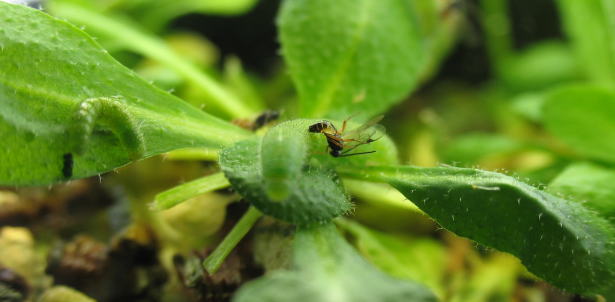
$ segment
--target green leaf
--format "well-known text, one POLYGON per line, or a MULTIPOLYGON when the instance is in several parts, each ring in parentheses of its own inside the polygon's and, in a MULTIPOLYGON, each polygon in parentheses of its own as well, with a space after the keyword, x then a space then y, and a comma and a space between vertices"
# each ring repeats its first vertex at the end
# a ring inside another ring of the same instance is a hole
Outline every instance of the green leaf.
POLYGON ((230 124, 204 113, 163 91, 152 86, 118 63, 86 34, 68 23, 54 18, 34 9, 0 2, 0 135, 3 139, 0 155, 4 159, 0 164, 0 185, 40 185, 98 174, 123 165, 134 159, 150 156, 182 147, 202 147, 220 148, 247 137, 248 133, 230 124))
MULTIPOLYGON (((262 140, 260 152, 260 161, 262 173, 263 183, 267 196, 274 202, 281 202, 289 197, 291 193, 297 189, 299 175, 303 174, 304 167, 308 156, 308 130, 309 124, 301 120, 296 120, 291 122, 287 122, 282 125, 274 127, 267 132, 262 140)), ((307 191, 314 191, 312 188, 307 191)))
POLYGON ((327 149, 325 134, 308 132, 309 126, 321 120, 298 119, 281 123, 268 131, 263 138, 256 138, 240 142, 229 148, 224 149, 220 154, 220 164, 226 176, 237 191, 264 213, 295 224, 309 224, 317 222, 325 222, 350 210, 351 205, 337 176, 332 168, 339 164, 352 165, 365 165, 371 163, 385 162, 392 163, 397 162, 396 150, 390 139, 384 137, 375 142, 358 147, 352 152, 376 151, 375 153, 339 158, 335 158, 323 152, 327 149))
POLYGON ((548 94, 543 108, 543 119, 546 127, 551 133, 583 156, 602 161, 615 162, 615 115, 615 91, 605 88, 593 86, 568 86, 556 90, 548 94))
POLYGON ((264 213, 295 224, 307 224, 327 221, 350 210, 351 205, 336 174, 328 167, 318 164, 314 165, 308 163, 308 138, 308 127, 311 121, 303 120, 295 120, 280 124, 270 130, 263 139, 258 138, 242 141, 229 148, 224 149, 220 154, 220 164, 224 173, 236 190, 256 207, 264 213))
POLYGON ((358 254, 343 238, 337 231, 331 224, 314 228, 298 230, 294 243, 294 270, 274 272, 267 276, 248 283, 240 288, 232 301, 239 302, 248 301, 252 302, 265 301, 269 302, 294 301, 309 302, 313 301, 324 302, 358 302, 387 301, 391 302, 412 301, 436 301, 436 297, 424 287, 415 283, 395 279, 379 271, 362 259, 358 254))
POLYGON ((542 107, 545 101, 544 92, 530 92, 528 93, 524 93, 517 95, 511 99, 511 109, 516 113, 528 120, 539 124, 542 120, 542 107))
POLYGON ((615 229, 604 219, 577 203, 556 197, 502 174, 478 170, 451 167, 423 168, 404 166, 382 166, 359 168, 337 168, 341 175, 374 181, 387 182, 396 188, 445 228, 483 244, 512 254, 520 258, 528 269, 545 280, 568 291, 589 295, 602 294, 608 299, 615 298, 615 250, 615 229))
POLYGON ((530 90, 541 89, 559 83, 568 81, 579 80, 579 76, 580 72, 577 60, 569 46, 559 41, 545 41, 534 44, 520 52, 516 53, 505 61, 504 67, 501 71, 503 77, 506 83, 518 90, 530 90))
POLYGON ((615 84, 615 3, 611 0, 587 0, 583 1, 571 0, 557 0, 562 16, 564 28, 571 42, 579 63, 585 70, 588 77, 598 82, 615 84))
POLYGON ((204 102, 221 110, 229 116, 236 118, 244 118, 249 117, 262 110, 262 104, 251 103, 247 104, 243 102, 235 95, 223 87, 224 86, 206 73, 202 71, 192 63, 176 53, 160 39, 139 29, 138 25, 132 24, 128 21, 106 16, 86 8, 71 4, 59 2, 52 2, 51 11, 58 16, 80 25, 85 25, 88 31, 100 36, 117 40, 130 50, 156 60, 168 68, 173 70, 200 89, 204 94, 205 98, 204 102))
POLYGON ((586 207, 594 210, 615 224, 615 187, 612 185, 615 184, 615 170, 605 168, 589 163, 576 163, 571 165, 552 181, 548 188, 549 192, 561 194, 568 198, 582 203, 586 207))
POLYGON ((443 280, 447 262, 447 256, 444 246, 436 240, 430 239, 414 239, 377 232, 352 221, 342 219, 335 221, 355 237, 358 250, 373 264, 392 276, 400 279, 413 281, 425 285, 435 293, 439 299, 443 299, 445 292, 443 285, 443 280))
POLYGON ((424 75, 435 65, 433 57, 440 58, 447 43, 441 42, 440 35, 448 37, 442 25, 435 1, 373 0, 341 0, 337 1, 319 0, 292 0, 284 2, 278 20, 283 54, 300 96, 300 111, 302 116, 313 117, 329 116, 335 118, 345 118, 357 112, 381 113, 402 99, 415 88, 424 75))
POLYGON ((480 15, 485 33, 487 50, 492 67, 500 78, 514 90, 529 90, 543 88, 558 82, 574 80, 579 77, 579 64, 570 46, 557 40, 546 40, 535 43, 519 51, 515 50, 513 44, 511 24, 509 17, 509 0, 480 0, 482 11, 480 15))

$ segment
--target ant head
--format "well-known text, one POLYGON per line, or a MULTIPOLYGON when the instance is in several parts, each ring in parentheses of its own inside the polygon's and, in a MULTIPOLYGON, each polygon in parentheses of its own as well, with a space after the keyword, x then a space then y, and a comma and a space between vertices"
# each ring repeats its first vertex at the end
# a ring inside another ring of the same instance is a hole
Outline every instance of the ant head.
POLYGON ((335 157, 339 157, 341 155, 341 151, 339 150, 333 150, 333 149, 328 153, 332 156, 335 157))
POLYGON ((315 133, 319 133, 326 129, 331 128, 332 126, 330 122, 326 121, 322 121, 320 122, 319 122, 309 126, 309 132, 315 133))
POLYGON ((320 132, 320 126, 319 128, 320 124, 321 123, 315 123, 317 124, 310 125, 309 128, 309 132, 316 133, 320 132))

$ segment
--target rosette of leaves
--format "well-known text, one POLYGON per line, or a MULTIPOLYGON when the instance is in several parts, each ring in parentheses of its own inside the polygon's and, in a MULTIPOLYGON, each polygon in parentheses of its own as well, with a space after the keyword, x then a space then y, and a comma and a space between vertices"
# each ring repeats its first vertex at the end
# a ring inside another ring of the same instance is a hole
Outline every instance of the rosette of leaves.
MULTIPOLYGON (((560 198, 499 173, 457 168, 421 168, 398 165, 395 146, 388 137, 356 149, 378 151, 361 157, 335 158, 319 153, 327 147, 323 134, 307 132, 309 125, 324 117, 336 123, 358 112, 357 122, 382 113, 400 101, 430 75, 454 39, 454 24, 445 19, 435 1, 367 0, 288 0, 283 4, 278 20, 282 52, 299 95, 296 119, 283 122, 259 136, 191 106, 176 97, 149 84, 116 61, 87 34, 71 24, 32 9, 0 2, 0 133, 4 141, 0 153, 0 185, 43 185, 103 173, 133 161, 179 148, 203 146, 220 152, 220 164, 225 177, 216 173, 210 186, 207 181, 188 184, 194 194, 230 185, 261 212, 299 226, 295 246, 296 271, 282 273, 254 283, 239 293, 238 300, 251 291, 263 297, 276 285, 292 285, 305 301, 322 301, 318 282, 296 285, 306 277, 340 280, 341 284, 330 293, 353 298, 353 289, 367 283, 374 298, 388 297, 397 302, 414 296, 427 301, 433 298, 420 286, 392 281, 363 262, 331 226, 317 227, 353 208, 339 178, 346 177, 391 184, 445 228, 481 243, 516 255, 534 274, 564 289, 586 295, 602 294, 609 299, 615 297, 615 231, 606 218, 578 203, 560 198), (309 248, 313 243, 323 249, 309 248)), ((115 30, 102 33, 118 37, 129 32, 131 40, 144 42, 148 47, 134 49, 146 55, 159 57, 208 90, 208 101, 225 109, 228 116, 243 118, 258 114, 259 105, 244 103, 215 79, 191 67, 144 30, 115 30)), ((546 107, 547 127, 574 145, 580 134, 563 127, 556 109, 546 107)), ((77 21, 90 23, 94 30, 108 20, 85 7, 67 5, 56 10, 58 14, 82 11, 93 17, 77 21)), ((610 161, 609 153, 577 149, 591 158, 610 161)), ((613 97, 601 94, 600 100, 612 105, 613 97)), ((188 193, 164 195, 174 198, 188 198, 188 193)), ((113 29, 122 29, 128 23, 116 22, 113 29)), ((614 128, 612 120, 600 119, 608 127, 614 128)), ((565 100, 565 96, 555 94, 551 98, 565 100)), ((159 204, 174 205, 177 200, 159 204)))

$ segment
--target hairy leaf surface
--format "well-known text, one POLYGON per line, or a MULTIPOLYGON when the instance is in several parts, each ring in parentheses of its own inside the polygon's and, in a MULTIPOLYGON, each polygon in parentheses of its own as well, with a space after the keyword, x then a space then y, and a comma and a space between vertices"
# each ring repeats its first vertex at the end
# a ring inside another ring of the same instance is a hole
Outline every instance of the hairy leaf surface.
MULTIPOLYGON (((264 177, 261 139, 256 138, 239 142, 231 147, 223 150, 220 154, 220 164, 226 176, 236 190, 263 213, 296 224, 307 224, 325 222, 350 210, 351 205, 335 173, 330 169, 320 166, 307 166, 304 161, 292 163, 292 167, 284 167, 283 171, 276 171, 277 175, 273 179, 264 177)), ((284 151, 293 150, 289 149, 279 150, 272 156, 281 157, 287 156, 284 151)), ((278 166, 269 168, 277 170, 278 166)), ((273 177, 270 173, 267 177, 273 177)))
POLYGON ((0 149, 0 185, 39 185, 98 174, 123 165, 132 160, 153 155, 182 147, 201 146, 220 148, 248 136, 247 132, 211 116, 152 86, 116 61, 84 32, 67 23, 30 8, 0 2, 0 136, 3 140, 0 149), (84 136, 74 133, 91 133, 84 136))
POLYGON ((380 162, 394 163, 398 161, 395 146, 386 136, 375 142, 357 147, 355 152, 377 151, 374 153, 342 158, 335 158, 325 152, 327 147, 325 135, 318 133, 312 133, 308 131, 309 126, 321 120, 298 119, 285 122, 273 127, 261 138, 256 138, 240 142, 231 147, 224 149, 220 154, 220 163, 224 172, 235 189, 264 213, 289 222, 299 224, 307 224, 327 221, 350 210, 351 205, 333 168, 340 164, 361 165, 380 162))
POLYGON ((345 176, 389 183, 396 188, 444 227, 460 235, 519 257, 529 270, 550 283, 572 292, 590 295, 601 294, 608 298, 615 298, 615 249, 615 229, 603 218, 577 203, 559 198, 502 174, 472 169, 448 167, 432 168, 422 168, 406 166, 383 166, 377 167, 338 169, 345 176))

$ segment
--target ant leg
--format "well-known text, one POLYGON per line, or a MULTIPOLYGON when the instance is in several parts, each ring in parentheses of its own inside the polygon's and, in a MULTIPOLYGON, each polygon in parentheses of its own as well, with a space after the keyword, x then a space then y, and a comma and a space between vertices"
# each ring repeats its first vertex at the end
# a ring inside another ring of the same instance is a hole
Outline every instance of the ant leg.
POLYGON ((347 157, 351 156, 367 154, 373 153, 377 152, 374 150, 373 151, 359 152, 358 153, 344 154, 339 155, 338 157, 347 157))
POLYGON ((344 120, 342 126, 340 133, 339 131, 340 135, 343 134, 346 128, 347 124, 348 121, 357 115, 359 114, 357 113, 355 113, 344 120))
POLYGON ((342 127, 340 133, 339 131, 340 135, 343 134, 346 128, 348 119, 347 119, 343 121, 342 127))

